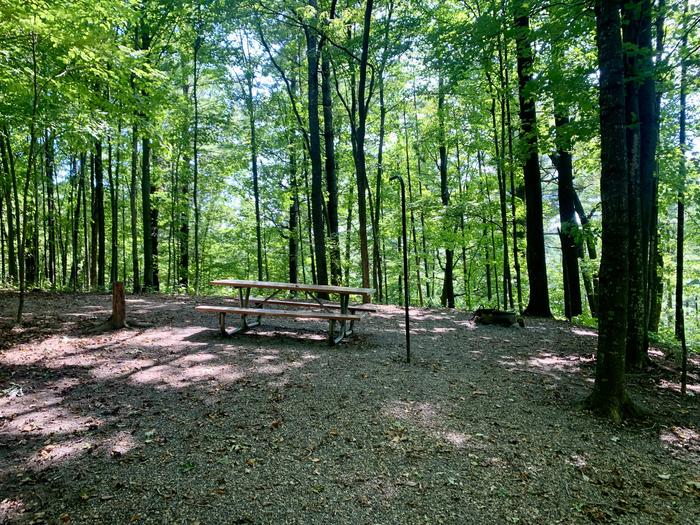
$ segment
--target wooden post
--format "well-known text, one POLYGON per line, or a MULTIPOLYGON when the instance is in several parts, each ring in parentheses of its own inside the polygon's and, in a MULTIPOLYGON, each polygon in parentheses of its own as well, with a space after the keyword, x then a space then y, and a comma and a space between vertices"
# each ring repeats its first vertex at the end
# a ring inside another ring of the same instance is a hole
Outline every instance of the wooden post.
POLYGON ((126 327, 126 314, 125 301, 124 282, 114 282, 113 285, 112 310, 112 315, 110 319, 110 325, 112 329, 121 329, 126 327))

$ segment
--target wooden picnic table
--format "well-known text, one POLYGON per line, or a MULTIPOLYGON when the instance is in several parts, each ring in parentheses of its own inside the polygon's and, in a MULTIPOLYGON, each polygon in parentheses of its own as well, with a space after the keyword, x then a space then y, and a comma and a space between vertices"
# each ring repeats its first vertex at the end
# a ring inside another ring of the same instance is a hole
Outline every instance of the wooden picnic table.
POLYGON ((260 324, 261 317, 269 316, 318 319, 329 321, 329 343, 338 344, 343 338, 352 333, 355 321, 360 320, 361 316, 355 315, 357 311, 374 311, 365 305, 349 305, 350 296, 361 296, 364 303, 368 303, 374 293, 374 289, 339 286, 229 279, 211 281, 211 285, 228 287, 238 290, 239 300, 239 307, 197 306, 198 310, 218 314, 221 333, 229 336, 246 331, 260 324), (280 293, 286 291, 301 292, 313 300, 312 302, 289 301, 273 299, 280 293), (241 315, 241 326, 232 332, 227 331, 224 318, 227 313, 241 315), (315 308, 323 311, 270 309, 265 307, 273 305, 295 306, 301 308, 315 308), (272 291, 266 298, 251 298, 250 291, 254 289, 272 291), (326 303, 319 299, 318 295, 338 295, 339 304, 326 303), (339 334, 335 335, 336 322, 340 324, 339 334), (255 317, 255 321, 248 321, 248 316, 255 317))

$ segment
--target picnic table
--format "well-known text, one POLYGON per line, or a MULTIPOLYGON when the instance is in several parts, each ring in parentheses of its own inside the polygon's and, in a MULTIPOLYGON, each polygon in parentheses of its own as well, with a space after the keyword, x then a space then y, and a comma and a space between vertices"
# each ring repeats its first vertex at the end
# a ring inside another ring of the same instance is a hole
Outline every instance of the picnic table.
POLYGON ((369 313, 377 310, 369 303, 374 289, 338 286, 228 279, 211 281, 210 285, 228 287, 238 291, 238 306, 221 306, 199 305, 195 310, 218 314, 220 332, 226 336, 232 336, 260 325, 263 316, 324 320, 329 322, 329 341, 331 345, 338 343, 353 332, 355 322, 363 318, 357 313, 369 313), (227 330, 225 318, 226 314, 240 315, 242 325, 231 331, 227 330), (302 301, 296 299, 275 299, 281 292, 299 292, 312 300, 302 301), (270 292, 266 297, 252 297, 250 292, 255 289, 270 292), (338 296, 338 303, 333 303, 318 298, 321 295, 326 296, 333 295, 338 296), (361 296, 364 304, 350 304, 350 296, 361 296), (269 308, 272 306, 294 307, 295 309, 269 308), (336 335, 336 325, 340 326, 336 335), (253 317, 253 322, 247 319, 253 317))

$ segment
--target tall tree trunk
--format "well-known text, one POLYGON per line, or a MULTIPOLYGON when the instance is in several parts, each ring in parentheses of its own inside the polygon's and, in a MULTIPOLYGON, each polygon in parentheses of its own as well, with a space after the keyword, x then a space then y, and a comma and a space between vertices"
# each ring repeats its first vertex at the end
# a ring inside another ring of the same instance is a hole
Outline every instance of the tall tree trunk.
POLYGON ((108 176, 110 196, 111 227, 110 248, 110 257, 111 261, 110 268, 110 285, 118 281, 119 269, 118 241, 119 229, 118 207, 119 203, 119 181, 121 166, 121 149, 120 145, 121 133, 121 122, 119 122, 117 131, 116 152, 116 161, 113 167, 112 162, 112 150, 113 150, 111 138, 108 141, 108 176))
POLYGON ((292 193, 292 202, 289 208, 289 253, 288 257, 289 269, 289 283, 298 283, 299 238, 300 240, 299 221, 299 198, 297 174, 297 166, 296 145, 293 133, 289 132, 291 136, 288 144, 289 162, 289 170, 290 182, 292 193))
MULTIPOLYGON (((438 98, 439 144, 441 201, 446 210, 445 215, 445 229, 451 233, 454 229, 451 221, 449 209, 450 203, 450 196, 448 180, 447 152, 445 130, 445 91, 443 79, 441 75, 439 79, 438 98)), ((445 248, 445 263, 443 287, 441 302, 443 307, 455 308, 455 304, 453 270, 454 268, 454 251, 451 240, 445 248)))
POLYGON ((100 290, 105 290, 105 280, 106 250, 104 200, 104 181, 103 162, 102 157, 103 149, 101 140, 97 140, 95 144, 95 197, 94 201, 97 224, 98 245, 97 250, 97 285, 100 290))
MULTIPOLYGON (((641 4, 639 42, 641 48, 646 51, 639 58, 643 77, 639 89, 640 151, 640 183, 642 264, 644 284, 643 297, 642 341, 639 348, 640 362, 648 362, 649 330, 651 307, 651 290, 657 285, 653 281, 652 267, 656 265, 656 255, 651 244, 656 235, 657 223, 653 216, 656 199, 656 155, 660 123, 656 101, 656 73, 652 58, 653 51, 652 44, 652 1, 643 0, 641 4)), ((663 2, 660 2, 657 24, 657 30, 663 34, 663 2)))
POLYGON ((369 98, 367 94, 367 74, 369 59, 369 45, 373 5, 373 0, 367 0, 364 15, 361 54, 359 68, 358 91, 358 117, 356 155, 356 167, 358 183, 358 211, 362 273, 362 287, 370 287, 369 257, 367 233, 366 198, 367 181, 366 170, 365 142, 366 124, 369 107, 369 98))
MULTIPOLYGON (((313 235, 315 254, 317 283, 323 285, 328 284, 328 273, 326 253, 326 245, 323 210, 323 176, 320 137, 320 128, 318 107, 319 101, 319 84, 318 77, 319 61, 318 38, 314 28, 307 27, 305 30, 307 45, 308 79, 308 104, 309 152, 311 163, 311 210, 313 221, 313 235)), ((308 5, 317 10, 316 0, 308 0, 308 5)))
MULTIPOLYGON (((5 137, 5 128, 0 130, 0 154, 2 158, 2 166, 4 177, 4 181, 1 188, 4 194, 4 198, 7 221, 8 240, 7 244, 8 248, 8 269, 10 281, 16 283, 18 276, 16 250, 15 252, 17 231, 15 228, 15 218, 13 212, 12 190, 14 178, 10 167, 9 150, 6 144, 6 140, 10 137, 5 137)), ((14 210, 18 213, 16 206, 14 210)))
POLYGON ((256 134, 255 109, 253 95, 253 77, 254 73, 248 59, 246 57, 245 86, 245 99, 248 115, 250 138, 251 166, 252 168, 256 231, 256 238, 257 254, 256 252, 258 278, 259 282, 263 280, 263 256, 261 232, 261 220, 258 159, 258 148, 256 134))
MULTIPOLYGON (((36 142, 36 124, 39 102, 39 92, 37 46, 37 35, 32 30, 31 37, 32 75, 32 106, 29 137, 29 149, 27 160, 26 176, 23 193, 22 226, 18 234, 19 286, 20 284, 19 298, 16 322, 21 324, 25 297, 25 241, 27 237, 27 205, 30 181, 33 173, 36 142)), ((20 209, 16 193, 15 196, 15 206, 19 220, 20 209)), ((15 190, 17 186, 16 179, 16 173, 13 166, 12 172, 15 190)), ((7 145, 11 144, 10 136, 6 129, 6 137, 7 145)), ((10 151, 10 160, 12 156, 10 151)))
MULTIPOLYGON (((326 188, 328 195, 326 207, 328 224, 328 235, 331 276, 331 284, 339 285, 342 279, 341 256, 340 250, 337 179, 337 162, 335 152, 335 134, 332 102, 331 63, 330 51, 324 37, 323 42, 319 45, 321 57, 322 96, 324 137, 326 188)), ((337 0, 332 0, 329 13, 329 20, 335 19, 337 0)))
POLYGON ((308 164, 306 155, 304 152, 303 161, 304 187, 306 202, 307 218, 306 225, 309 247, 311 263, 312 283, 314 284, 318 284, 318 280, 316 268, 316 260, 312 227, 313 222, 312 217, 312 199, 310 191, 308 176, 308 164))
POLYGON ((681 155, 679 170, 680 183, 677 195, 677 225, 676 248, 676 272, 675 295, 675 336, 679 341, 683 341, 685 336, 683 296, 684 298, 684 246, 685 224, 685 191, 687 170, 686 165, 686 157, 688 146, 686 133, 687 117, 687 75, 688 53, 687 48, 688 36, 687 32, 688 0, 684 0, 683 19, 683 33, 681 44, 680 100, 679 123, 679 144, 681 155))
POLYGON ((54 195, 54 141, 53 134, 47 130, 44 139, 44 154, 46 183, 47 205, 48 253, 48 278, 52 288, 55 288, 57 279, 56 242, 56 209, 54 195))
POLYGON ((137 184, 138 172, 138 128, 135 121, 132 128, 131 162, 130 201, 130 215, 131 237, 132 264, 133 280, 133 289, 134 293, 141 293, 141 286, 139 266, 138 236, 137 194, 138 188, 137 184))
POLYGON ((152 291, 154 287, 153 239, 152 209, 151 198, 151 143, 149 137, 142 137, 141 146, 142 157, 141 162, 141 184, 143 239, 143 250, 144 270, 143 285, 146 291, 152 291))
POLYGON ((345 252, 346 263, 345 268, 345 283, 349 284, 350 280, 350 263, 349 263, 351 255, 351 238, 353 199, 353 184, 349 184, 347 207, 348 212, 346 222, 345 252))
POLYGON ((89 288, 95 287, 97 280, 97 247, 98 241, 97 218, 96 192, 95 189, 95 157, 94 152, 90 152, 90 177, 89 181, 90 195, 90 232, 89 255, 89 288))
POLYGON ((553 158, 558 174, 558 193, 560 222, 561 226, 560 234, 564 280, 565 316, 569 320, 582 313, 578 260, 578 245, 577 240, 580 236, 575 216, 573 177, 573 164, 571 152, 571 142, 566 128, 569 124, 569 118, 565 108, 558 104, 555 110, 556 144, 557 152, 553 158))
POLYGON ((506 108, 506 125, 508 132, 509 177, 510 181, 510 195, 513 247, 513 264, 515 272, 518 307, 519 314, 522 315, 523 311, 522 288, 520 258, 518 239, 519 241, 518 226, 519 222, 516 211, 516 198, 522 198, 523 187, 519 184, 516 188, 515 177, 515 163, 513 143, 513 130, 511 116, 511 108, 510 103, 511 99, 510 78, 509 72, 510 68, 508 39, 506 38, 504 45, 504 85, 506 108))
MULTIPOLYGON (((321 66, 322 82, 322 93, 323 111, 326 187, 328 198, 326 207, 328 216, 329 246, 331 277, 331 284, 340 285, 342 278, 341 259, 339 237, 338 196, 337 181, 337 163, 335 153, 335 144, 332 99, 331 70, 329 51, 325 45, 322 50, 322 62, 321 66)), ((333 19, 334 13, 330 13, 333 19)))
MULTIPOLYGON (((663 293, 663 281, 661 277, 663 264, 663 256, 660 249, 660 238, 658 225, 659 173, 659 163, 655 162, 655 174, 653 178, 651 219, 649 232, 650 236, 648 265, 647 308, 648 312, 645 348, 648 348, 648 332, 658 332, 662 307, 663 293)), ((659 0, 657 8, 656 29, 656 62, 657 66, 662 63, 664 47, 664 29, 666 6, 665 0, 659 0)), ((654 114, 656 119, 657 141, 658 145, 658 133, 660 122, 662 91, 658 89, 655 94, 655 109, 654 114)))
POLYGON ((629 221, 627 172, 624 71, 619 3, 597 0, 595 5, 600 79, 601 174, 602 222, 602 242, 603 250, 600 273, 599 333, 595 380, 593 391, 587 401, 590 408, 616 421, 621 421, 631 406, 625 383, 625 363, 627 324, 628 280, 629 221))
MULTIPOLYGON (((193 189, 194 225, 194 248, 195 270, 195 294, 199 294, 200 286, 200 220, 199 197, 199 176, 198 169, 199 153, 198 148, 199 126, 198 75, 198 57, 202 42, 202 38, 197 29, 193 49, 193 103, 194 107, 193 138, 193 189)), ((199 10, 199 3, 196 8, 199 10)))
POLYGON ((543 221, 542 194, 540 176, 535 99, 531 91, 532 87, 533 52, 530 38, 529 17, 523 0, 517 0, 514 6, 516 35, 517 67, 518 71, 521 130, 521 136, 524 143, 524 171, 526 202, 527 247, 526 251, 530 293, 528 305, 524 314, 551 318, 546 267, 543 221))
MULTIPOLYGON (((643 348, 645 325, 645 286, 646 278, 642 231, 641 172, 641 134, 639 89, 642 76, 651 72, 645 71, 639 54, 644 51, 640 45, 641 31, 641 14, 649 0, 624 3, 622 8, 625 75, 625 95, 627 127, 627 158, 629 206, 629 285, 626 365, 628 369, 640 369, 646 361, 646 352, 643 348)), ((653 151, 649 168, 653 170, 653 151)), ((649 101, 653 104, 653 98, 649 101)))
POLYGON ((73 180, 72 184, 77 187, 76 189, 73 213, 71 238, 72 236, 72 261, 70 281, 71 287, 75 292, 78 286, 79 256, 79 228, 81 212, 80 207, 81 203, 82 191, 84 186, 82 179, 84 176, 84 169, 81 155, 81 164, 79 174, 78 173, 77 160, 74 156, 71 163, 72 167, 73 180))

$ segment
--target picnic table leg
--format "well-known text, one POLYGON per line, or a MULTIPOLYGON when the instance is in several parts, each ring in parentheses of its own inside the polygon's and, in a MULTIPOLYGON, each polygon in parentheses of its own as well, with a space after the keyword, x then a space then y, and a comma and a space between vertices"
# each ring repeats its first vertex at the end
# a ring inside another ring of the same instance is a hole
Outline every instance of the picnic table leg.
MULTIPOLYGON (((329 320, 329 343, 332 345, 340 343, 346 335, 348 335, 352 332, 347 330, 347 321, 339 321, 340 325, 339 335, 335 337, 335 320, 329 320)), ((340 297, 340 306, 341 314, 348 314, 349 295, 341 294, 340 297)))
MULTIPOLYGON (((232 336, 236 334, 246 332, 250 329, 260 325, 260 316, 258 316, 256 321, 252 322, 248 322, 246 314, 241 316, 241 326, 229 333, 225 328, 224 319, 225 314, 220 314, 220 329, 223 335, 232 336)), ((245 294, 243 288, 239 288, 239 303, 243 308, 248 308, 250 300, 250 288, 245 288, 245 294)))
POLYGON ((220 311, 219 316, 219 325, 220 331, 222 335, 229 335, 226 329, 225 322, 225 318, 226 314, 220 311))

